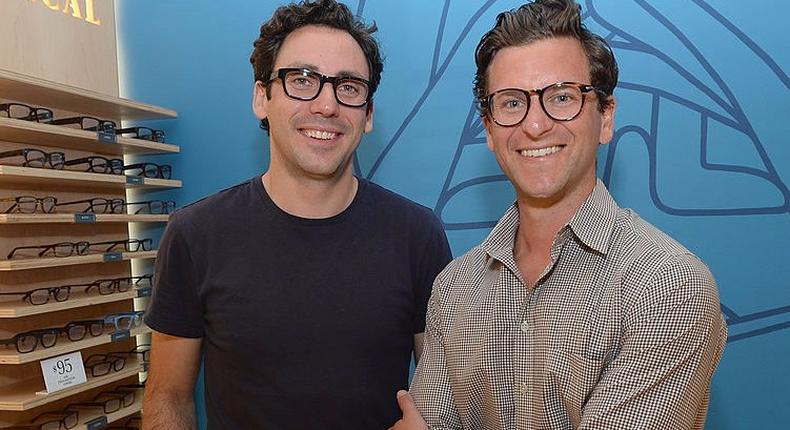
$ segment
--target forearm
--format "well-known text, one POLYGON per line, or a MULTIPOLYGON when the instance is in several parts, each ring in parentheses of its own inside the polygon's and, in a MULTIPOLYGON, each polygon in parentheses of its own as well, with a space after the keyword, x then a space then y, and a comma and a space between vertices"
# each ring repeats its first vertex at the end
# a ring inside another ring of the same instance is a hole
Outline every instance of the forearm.
POLYGON ((145 394, 143 408, 144 412, 143 419, 143 430, 196 430, 195 410, 193 396, 190 394, 178 394, 162 392, 156 389, 150 390, 147 388, 145 394))

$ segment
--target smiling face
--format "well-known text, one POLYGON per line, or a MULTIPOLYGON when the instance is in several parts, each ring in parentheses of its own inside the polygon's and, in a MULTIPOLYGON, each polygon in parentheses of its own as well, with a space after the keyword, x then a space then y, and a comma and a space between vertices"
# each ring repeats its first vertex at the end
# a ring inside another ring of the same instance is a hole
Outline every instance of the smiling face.
MULTIPOLYGON (((363 134, 372 131, 372 105, 356 108, 341 105, 337 102, 331 84, 325 83, 316 99, 308 101, 295 100, 285 94, 281 81, 277 79, 271 83, 271 98, 266 98, 266 90, 260 82, 256 83, 253 104, 254 113, 259 119, 267 118, 269 122, 271 163, 270 170, 286 172, 292 178, 330 179, 352 174, 351 160, 363 134)), ((350 76, 369 80, 368 65, 363 51, 351 35, 344 31, 322 26, 305 26, 294 31, 285 38, 275 59, 274 70, 290 67, 303 67, 328 76, 350 76)))
MULTIPOLYGON (((598 144, 610 142, 613 132, 614 101, 601 113, 598 109, 595 91, 585 94, 586 99, 581 113, 572 121, 554 121, 542 110, 537 95, 532 95, 527 116, 521 123, 511 127, 503 127, 496 124, 488 117, 484 118, 488 147, 493 151, 500 166, 515 188, 519 202, 539 206, 547 206, 566 200, 580 204, 592 190, 596 182, 595 163, 598 144)), ((588 60, 579 42, 569 38, 550 38, 519 46, 505 48, 496 53, 488 69, 488 93, 506 88, 537 89, 559 82, 573 82, 591 84, 588 60)))

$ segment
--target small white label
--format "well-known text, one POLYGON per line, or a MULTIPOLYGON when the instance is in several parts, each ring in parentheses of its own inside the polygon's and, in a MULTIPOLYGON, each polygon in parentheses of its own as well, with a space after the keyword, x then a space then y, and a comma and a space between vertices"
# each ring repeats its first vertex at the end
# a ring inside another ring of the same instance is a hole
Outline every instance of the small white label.
POLYGON ((52 393, 74 386, 85 383, 87 380, 80 350, 72 353, 40 361, 47 392, 52 393))

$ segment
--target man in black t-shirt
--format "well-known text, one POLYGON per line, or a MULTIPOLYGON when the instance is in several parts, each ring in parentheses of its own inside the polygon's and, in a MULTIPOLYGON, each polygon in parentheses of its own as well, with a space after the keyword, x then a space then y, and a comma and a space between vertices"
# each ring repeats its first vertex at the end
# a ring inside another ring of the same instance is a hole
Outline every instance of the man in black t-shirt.
POLYGON ((420 358, 426 305, 434 278, 451 258, 442 225, 430 210, 352 174, 353 154, 363 134, 372 130, 372 96, 380 80, 382 62, 372 26, 366 27, 343 5, 330 0, 281 6, 262 27, 251 59, 255 73, 253 110, 269 134, 271 162, 266 173, 181 209, 172 215, 159 249, 153 299, 145 319, 153 331, 151 363, 144 404, 144 428, 174 430, 195 428, 193 391, 202 351, 205 365, 205 395, 209 429, 384 429, 400 417, 394 392, 406 388, 411 354, 420 358))

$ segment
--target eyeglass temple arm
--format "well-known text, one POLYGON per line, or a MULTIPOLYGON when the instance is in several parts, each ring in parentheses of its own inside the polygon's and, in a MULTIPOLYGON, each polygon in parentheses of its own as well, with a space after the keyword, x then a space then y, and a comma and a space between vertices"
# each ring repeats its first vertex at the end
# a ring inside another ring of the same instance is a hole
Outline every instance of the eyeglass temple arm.
POLYGON ((24 149, 20 149, 16 150, 12 150, 8 151, 0 152, 0 158, 10 157, 13 156, 20 155, 24 154, 24 149))
POLYGON ((45 245, 43 246, 22 246, 13 248, 9 254, 7 255, 7 259, 11 259, 15 253, 19 250, 28 249, 38 249, 43 248, 43 249, 39 254, 39 256, 43 255, 47 250, 52 248, 55 245, 45 245))

